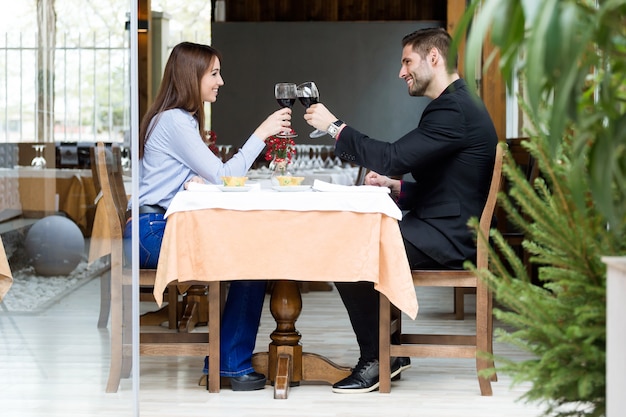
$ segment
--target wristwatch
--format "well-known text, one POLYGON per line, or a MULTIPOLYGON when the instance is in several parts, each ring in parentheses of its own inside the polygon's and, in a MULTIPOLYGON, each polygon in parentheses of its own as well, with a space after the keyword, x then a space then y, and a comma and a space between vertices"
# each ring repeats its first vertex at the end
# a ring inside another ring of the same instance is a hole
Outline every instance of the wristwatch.
POLYGON ((340 126, 344 124, 345 123, 341 120, 336 120, 335 122, 331 123, 327 129, 327 133, 333 138, 334 138, 338 135, 340 126))

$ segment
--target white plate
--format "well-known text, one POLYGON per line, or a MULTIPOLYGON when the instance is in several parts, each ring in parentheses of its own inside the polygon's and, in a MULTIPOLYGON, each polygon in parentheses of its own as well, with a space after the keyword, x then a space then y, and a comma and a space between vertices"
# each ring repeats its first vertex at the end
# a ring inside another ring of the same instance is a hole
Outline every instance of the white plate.
POLYGON ((291 192, 306 191, 311 189, 311 185, 301 185, 297 186, 273 186, 272 189, 282 192, 291 192))
POLYGON ((250 185, 238 186, 224 186, 218 186, 218 187, 221 191, 228 192, 245 192, 249 191, 254 187, 250 185))

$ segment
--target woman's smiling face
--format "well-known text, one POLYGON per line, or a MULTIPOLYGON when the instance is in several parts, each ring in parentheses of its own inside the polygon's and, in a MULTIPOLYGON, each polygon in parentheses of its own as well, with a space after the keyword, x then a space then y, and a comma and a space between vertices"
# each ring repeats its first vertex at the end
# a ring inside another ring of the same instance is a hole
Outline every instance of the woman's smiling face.
POLYGON ((204 102, 215 102, 217 99, 218 91, 220 86, 225 85, 220 71, 220 62, 219 58, 215 57, 213 61, 211 66, 203 76, 201 80, 201 97, 204 102))

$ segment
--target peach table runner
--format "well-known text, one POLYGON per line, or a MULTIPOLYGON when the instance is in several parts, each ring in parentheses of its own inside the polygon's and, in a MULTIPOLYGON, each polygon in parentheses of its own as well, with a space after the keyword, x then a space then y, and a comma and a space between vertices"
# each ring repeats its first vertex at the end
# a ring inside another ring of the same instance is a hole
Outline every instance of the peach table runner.
MULTIPOLYGON (((355 198, 356 193, 272 193, 282 201, 285 209, 252 209, 255 199, 268 192, 252 193, 206 193, 180 192, 174 199, 202 199, 203 194, 218 195, 223 202, 231 199, 241 202, 246 199, 245 210, 214 208, 201 208, 199 204, 191 204, 193 209, 168 212, 167 225, 162 245, 154 292, 157 302, 161 304, 164 290, 169 282, 254 279, 316 281, 370 281, 399 308, 412 318, 417 316, 418 304, 397 219, 370 209, 364 205, 395 204, 387 194, 369 193, 366 199, 355 198), (325 201, 322 208, 318 202, 316 210, 289 209, 289 200, 314 199, 316 195, 325 201), (342 207, 351 200, 353 211, 332 207, 342 207), (369 202, 360 207, 360 200, 369 202)), ((173 202, 171 206, 183 207, 173 202)))
POLYGON ((9 290, 12 284, 13 280, 10 268, 8 262, 3 244, 0 237, 0 300, 1 302, 5 295, 9 290))

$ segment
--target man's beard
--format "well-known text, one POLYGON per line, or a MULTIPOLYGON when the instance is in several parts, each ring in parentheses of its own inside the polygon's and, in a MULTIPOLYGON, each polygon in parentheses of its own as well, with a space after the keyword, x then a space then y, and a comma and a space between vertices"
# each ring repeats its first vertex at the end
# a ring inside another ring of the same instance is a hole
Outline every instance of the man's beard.
POLYGON ((426 92, 426 88, 429 84, 423 81, 425 80, 421 80, 417 83, 414 77, 413 79, 413 83, 409 89, 409 95, 413 97, 423 97, 425 92, 426 92))
POLYGON ((430 80, 422 79, 418 80, 417 78, 413 77, 413 82, 409 89, 409 95, 411 96, 420 97, 424 96, 430 80))

